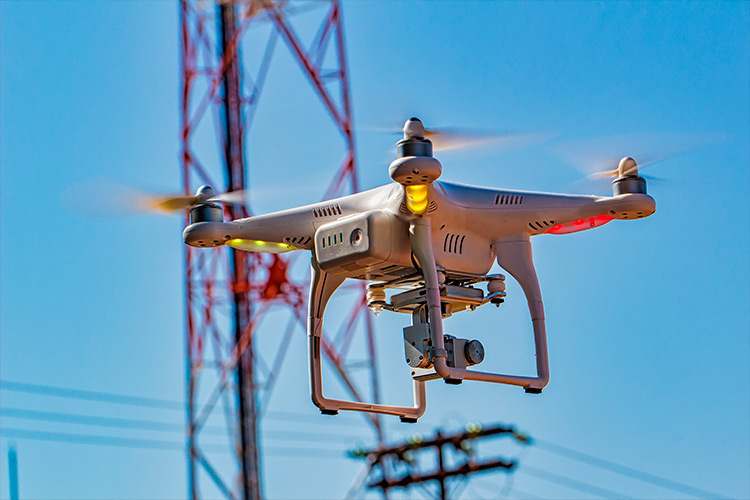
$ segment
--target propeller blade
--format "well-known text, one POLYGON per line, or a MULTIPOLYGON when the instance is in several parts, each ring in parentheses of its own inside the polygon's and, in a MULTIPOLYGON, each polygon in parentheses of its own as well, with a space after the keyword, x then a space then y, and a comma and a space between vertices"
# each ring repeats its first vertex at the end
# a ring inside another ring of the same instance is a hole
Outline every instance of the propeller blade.
POLYGON ((247 199, 247 190, 238 190, 217 195, 212 197, 207 200, 208 202, 229 204, 238 205, 245 204, 247 199))
POLYGON ((82 181, 63 192, 61 196, 61 200, 64 207, 73 212, 87 217, 118 216, 147 211, 165 214, 177 214, 195 205, 208 202, 212 203, 241 204, 245 202, 246 192, 242 190, 215 195, 211 192, 210 197, 195 195, 176 194, 172 195, 160 195, 130 187, 107 178, 91 178, 82 181))
POLYGON ((622 157, 629 155, 638 160, 638 171, 642 170, 723 142, 727 139, 724 135, 709 133, 696 133, 678 134, 655 133, 651 134, 639 134, 619 135, 569 142, 554 148, 561 159, 581 172, 589 179, 613 178, 619 176, 617 167, 622 157))
POLYGON ((108 178, 95 177, 85 179, 71 186, 61 193, 61 202, 64 208, 78 215, 91 218, 123 216, 146 210, 153 202, 152 197, 141 191, 108 178))
POLYGON ((171 212, 189 209, 193 206, 203 203, 244 204, 246 200, 246 190, 238 190, 236 191, 223 193, 206 199, 195 195, 183 195, 161 196, 146 195, 146 204, 142 207, 146 210, 152 210, 162 212, 171 212))
POLYGON ((546 132, 502 132, 454 127, 444 128, 426 129, 426 137, 432 141, 434 151, 446 151, 471 148, 490 147, 505 150, 519 149, 529 147, 547 141, 557 134, 546 132))
POLYGON ((451 128, 445 128, 441 129, 426 129, 425 137, 432 141, 434 151, 445 151, 483 145, 491 142, 504 140, 504 136, 499 134, 493 134, 476 131, 471 131, 467 129, 451 128))
MULTIPOLYGON (((557 133, 543 132, 502 132, 461 127, 442 127, 438 128, 425 128, 424 136, 432 142, 434 152, 440 152, 471 149, 490 148, 504 151, 530 147, 547 141, 558 135, 557 133)), ((366 127, 364 130, 398 136, 403 135, 403 128, 377 127, 366 127)))
POLYGON ((612 170, 597 172, 595 172, 587 176, 587 178, 592 179, 597 179, 616 178, 620 172, 616 169, 612 170))
POLYGON ((154 196, 146 195, 146 200, 143 206, 143 210, 151 210, 161 212, 171 212, 188 209, 199 202, 198 196, 190 195, 166 196, 154 196))

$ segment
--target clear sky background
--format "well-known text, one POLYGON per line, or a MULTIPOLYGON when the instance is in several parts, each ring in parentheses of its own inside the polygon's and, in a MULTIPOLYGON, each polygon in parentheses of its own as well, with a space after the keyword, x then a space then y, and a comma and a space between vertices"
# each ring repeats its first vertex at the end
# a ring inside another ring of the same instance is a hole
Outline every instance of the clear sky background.
MULTIPOLYGON (((476 383, 453 387, 436 381, 428 385, 428 413, 418 425, 407 426, 387 418, 388 436, 395 442, 415 432, 429 435, 437 425, 456 430, 471 422, 514 424, 530 436, 733 498, 750 498, 750 138, 750 2, 479 2, 353 1, 343 3, 361 181, 365 189, 386 183, 393 138, 367 128, 397 126, 414 114, 430 125, 558 133, 550 142, 522 150, 441 154, 444 180, 513 189, 604 194, 609 190, 576 182, 582 175, 556 152, 574 143, 615 156, 648 154, 656 143, 668 150, 687 137, 723 137, 721 143, 663 162, 649 171, 663 180, 648 184, 658 212, 644 221, 611 223, 600 229, 569 236, 541 236, 532 240, 547 313, 552 380, 542 396, 529 396, 516 388, 476 383)), ((179 409, 151 408, 21 392, 10 381, 180 401, 185 398, 183 251, 181 219, 151 215, 111 218, 82 216, 62 208, 61 193, 95 176, 161 191, 178 191, 179 46, 177 5, 171 2, 36 2, 0 1, 0 355, 0 455, 0 498, 8 498, 7 447, 17 447, 22 499, 169 499, 186 497, 183 414, 179 409), (173 426, 144 430, 30 419, 29 410, 159 421, 173 426), (59 442, 45 432, 103 436, 108 445, 59 442), (114 437, 162 441, 165 449, 113 446, 114 437)), ((283 46, 279 47, 248 146, 253 210, 259 213, 317 201, 337 169, 341 142, 283 46)), ((346 449, 373 444, 371 432, 360 416, 321 417, 307 397, 305 338, 300 330, 294 340, 263 426, 265 494, 271 499, 342 498, 362 465, 343 456, 346 449), (301 432, 296 442, 284 431, 301 432), (297 416, 283 421, 281 410, 297 416)), ((486 450, 518 457, 522 465, 511 478, 500 473, 473 480, 461 498, 691 498, 685 495, 555 455, 541 445, 522 449, 508 445, 486 450)), ((483 367, 524 371, 533 368, 533 348, 523 292, 510 282, 506 305, 450 318, 449 332, 482 340, 488 353, 483 367)), ((387 399, 407 402, 410 388, 399 336, 408 319, 385 313, 376 319, 381 381, 387 399)))

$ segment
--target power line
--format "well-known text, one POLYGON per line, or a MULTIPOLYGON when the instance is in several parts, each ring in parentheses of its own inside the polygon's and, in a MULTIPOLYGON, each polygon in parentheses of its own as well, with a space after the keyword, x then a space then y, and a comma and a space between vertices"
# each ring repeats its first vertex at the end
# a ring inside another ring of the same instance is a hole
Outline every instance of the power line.
POLYGON ((150 439, 127 438, 110 436, 93 435, 89 434, 65 433, 41 431, 3 427, 2 430, 2 436, 6 438, 38 440, 46 441, 69 442, 80 444, 111 446, 134 448, 157 449, 180 451, 185 451, 185 444, 179 441, 150 439))
MULTIPOLYGON (((178 400, 150 397, 137 396, 111 392, 75 389, 57 386, 20 382, 0 379, 0 390, 48 396, 126 405, 150 408, 184 411, 186 403, 178 400)), ((281 411, 269 411, 264 413, 264 418, 275 420, 309 423, 310 416, 305 414, 281 411)), ((341 427, 341 420, 348 420, 347 424, 359 423, 362 421, 343 415, 334 419, 322 419, 315 424, 331 424, 341 427)), ((216 409, 222 410, 226 409, 224 405, 217 404, 216 409)))
MULTIPOLYGON (((184 443, 176 441, 149 439, 126 438, 110 436, 39 431, 10 428, 3 428, 2 435, 7 438, 27 439, 60 442, 70 442, 79 444, 179 451, 185 451, 184 443)), ((173 425, 185 431, 179 424, 142 420, 100 417, 90 417, 85 415, 49 412, 11 408, 1 408, 0 414, 13 418, 83 423, 87 425, 102 425, 128 428, 145 426, 153 430, 174 430, 173 425), (92 424, 86 423, 90 421, 97 422, 92 424)), ((628 498, 624 495, 547 471, 525 465, 521 471, 546 480, 587 493, 607 497, 614 495, 620 498, 628 498)), ((270 456, 317 456, 320 451, 331 452, 331 450, 296 448, 267 448, 263 451, 270 456)), ((225 447, 208 444, 202 446, 208 451, 228 451, 225 447)), ((315 438, 316 434, 296 433, 292 430, 287 438, 297 440, 299 435, 315 438)), ((317 435, 319 440, 330 442, 331 437, 342 437, 338 435, 317 435)), ((336 453, 323 458, 345 458, 340 454, 336 453)))
MULTIPOLYGON (((506 489, 508 491, 507 496, 514 492, 530 500, 545 500, 542 498, 535 494, 520 490, 512 486, 503 486, 492 483, 489 481, 478 479, 474 479, 472 483, 472 487, 478 487, 488 492, 498 493, 498 490, 506 489)), ((500 499, 500 496, 496 497, 500 499)))
POLYGON ((147 407, 152 408, 185 410, 185 403, 180 401, 149 397, 125 395, 108 392, 75 389, 62 387, 11 381, 5 380, 0 380, 0 388, 4 390, 28 393, 93 401, 147 407))
MULTIPOLYGON (((565 458, 596 467, 673 491, 697 497, 728 498, 724 495, 621 464, 541 439, 534 439, 533 444, 538 448, 565 458)), ((109 403, 163 409, 184 411, 185 403, 181 401, 161 398, 137 396, 110 392, 75 389, 65 387, 36 384, 0 379, 0 389, 15 392, 109 403)), ((266 412, 266 418, 273 420, 310 423, 310 416, 300 413, 277 411, 266 412)), ((318 420, 315 424, 332 424, 337 426, 359 424, 360 420, 341 421, 344 417, 340 416, 335 420, 318 420)), ((122 425, 147 426, 153 425, 150 421, 131 419, 110 419, 114 421, 132 420, 122 425)), ((353 439, 360 439, 360 436, 344 436, 353 439)), ((19 410, 7 408, 0 412, 19 410)), ((319 437, 323 434, 315 432, 319 437)), ((217 404, 217 409, 223 407, 217 404)))
MULTIPOLYGON (((95 426, 146 430, 166 432, 185 432, 186 426, 178 423, 139 419, 115 417, 105 417, 79 414, 75 413, 52 412, 10 407, 0 407, 0 415, 10 418, 28 420, 44 421, 95 426)), ((220 431, 225 434, 224 428, 217 428, 206 427, 206 431, 213 433, 220 431)))
MULTIPOLYGON (((3 427, 1 437, 8 438, 71 443, 89 445, 164 450, 185 452, 186 448, 185 443, 180 441, 149 439, 127 438, 112 436, 71 433, 64 433, 40 431, 3 427)), ((345 451, 338 452, 334 450, 322 450, 318 448, 273 447, 264 449, 264 453, 270 456, 296 457, 309 456, 330 459, 345 459, 345 451)), ((207 444, 202 446, 206 451, 229 452, 226 447, 207 444)))
POLYGON ((518 467, 517 472, 526 474, 563 486, 607 499, 613 498, 624 499, 628 499, 632 498, 621 493, 594 485, 586 482, 570 478, 570 477, 554 473, 549 471, 524 464, 518 467))
MULTIPOLYGON (((166 432, 187 432, 184 424, 151 420, 114 417, 103 417, 72 413, 39 411, 21 408, 1 407, 0 415, 10 418, 26 420, 55 422, 81 425, 144 430, 166 432)), ((361 436, 351 434, 290 431, 264 431, 264 437, 273 439, 320 442, 330 442, 334 440, 345 439, 354 440, 361 439, 361 436)), ((203 426, 203 432, 207 434, 220 435, 226 435, 226 429, 218 426, 203 426)))
POLYGON ((532 444, 536 444, 538 448, 560 456, 619 474, 660 487, 700 498, 729 498, 725 496, 715 492, 699 488, 673 480, 601 458, 547 441, 539 439, 534 439, 532 444))

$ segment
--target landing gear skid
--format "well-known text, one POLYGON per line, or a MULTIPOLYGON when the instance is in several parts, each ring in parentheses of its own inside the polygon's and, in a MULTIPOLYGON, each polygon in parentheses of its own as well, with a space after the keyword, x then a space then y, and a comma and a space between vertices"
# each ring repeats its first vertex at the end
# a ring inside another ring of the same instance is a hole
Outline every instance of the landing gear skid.
POLYGON ((315 405, 326 415, 334 415, 341 411, 359 411, 399 416, 403 422, 416 422, 426 411, 425 381, 413 380, 413 391, 414 405, 410 407, 396 406, 326 398, 323 394, 321 370, 321 353, 320 343, 322 331, 322 322, 326 306, 330 298, 337 288, 344 282, 345 278, 322 271, 313 257, 310 294, 308 308, 308 321, 307 325, 311 399, 315 405))

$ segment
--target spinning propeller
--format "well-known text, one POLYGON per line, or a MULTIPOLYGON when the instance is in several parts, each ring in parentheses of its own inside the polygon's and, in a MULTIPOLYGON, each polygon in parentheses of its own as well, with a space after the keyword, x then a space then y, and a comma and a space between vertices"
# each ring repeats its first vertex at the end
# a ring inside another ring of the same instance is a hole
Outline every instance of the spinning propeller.
POLYGON ((545 141, 556 135, 551 133, 527 132, 500 132, 461 127, 425 128, 420 120, 416 118, 411 118, 402 129, 376 128, 371 130, 393 134, 404 134, 404 138, 415 137, 429 140, 432 144, 433 151, 437 152, 468 149, 489 146, 508 149, 528 147, 545 141), (420 125, 410 125, 416 123, 420 125))
POLYGON ((563 160, 585 174, 587 179, 592 180, 625 177, 641 177, 651 180, 661 179, 640 174, 639 170, 672 160, 725 141, 726 137, 716 134, 706 133, 676 134, 654 133, 652 134, 635 134, 614 136, 573 142, 556 147, 557 153, 563 160), (638 165, 629 155, 621 158, 611 154, 617 151, 636 151, 641 161, 638 165))
MULTIPOLYGON (((639 175, 638 165, 634 159, 626 156, 619 161, 617 169, 606 171, 596 172, 590 175, 589 178, 596 179, 627 177, 638 177, 639 175)), ((648 165, 650 164, 641 165, 641 168, 648 165)))
POLYGON ((140 212, 156 212, 164 214, 179 214, 183 211, 195 206, 209 204, 244 204, 246 199, 246 192, 242 190, 224 193, 216 195, 209 186, 204 186, 193 195, 161 195, 137 189, 114 181, 110 179, 95 178, 85 180, 73 186, 64 192, 61 197, 63 205, 74 213, 86 216, 113 216, 130 214, 140 212))
POLYGON ((199 205, 219 203, 228 204, 244 204, 246 192, 243 190, 234 191, 216 195, 211 187, 207 186, 203 186, 193 195, 161 196, 147 196, 144 206, 144 210, 151 210, 163 212, 169 212, 183 210, 199 205))

